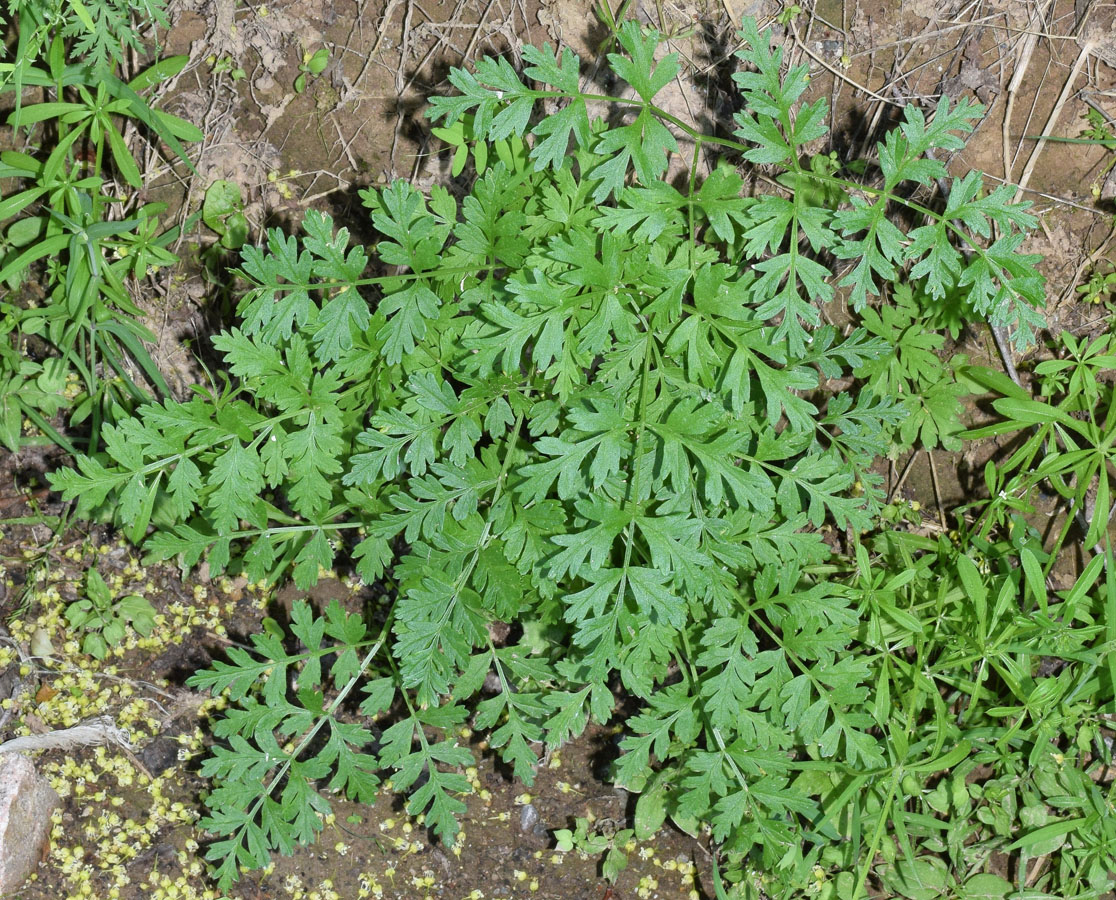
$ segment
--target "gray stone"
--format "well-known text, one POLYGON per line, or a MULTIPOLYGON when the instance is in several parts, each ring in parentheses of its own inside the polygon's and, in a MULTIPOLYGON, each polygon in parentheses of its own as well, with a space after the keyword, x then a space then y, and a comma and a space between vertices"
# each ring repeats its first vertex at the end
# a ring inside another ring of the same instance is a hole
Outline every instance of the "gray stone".
POLYGON ((61 802, 58 795, 46 780, 37 774, 33 764, 26 756, 16 753, 0 753, 0 895, 14 891, 26 880, 39 864, 47 847, 51 825, 51 813, 61 802))

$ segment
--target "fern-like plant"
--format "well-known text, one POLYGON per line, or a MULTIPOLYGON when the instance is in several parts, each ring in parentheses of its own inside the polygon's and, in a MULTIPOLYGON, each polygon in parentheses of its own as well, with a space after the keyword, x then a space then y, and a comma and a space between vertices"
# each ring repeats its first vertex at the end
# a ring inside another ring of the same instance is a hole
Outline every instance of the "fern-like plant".
MULTIPOLYGON (((948 175, 926 152, 958 150, 981 108, 943 100, 928 119, 914 106, 879 147, 880 184, 858 184, 803 160, 825 132, 825 101, 797 106, 808 82, 804 66, 782 73, 782 55, 752 22, 744 26, 735 142, 701 135, 655 106, 655 96, 679 71, 675 54, 657 58, 659 36, 625 22, 607 64, 634 92, 614 125, 591 115, 576 55, 526 47, 524 72, 493 58, 450 75, 457 95, 433 98, 430 117, 450 128, 465 117, 478 142, 526 141, 528 166, 491 165, 460 204, 442 187, 422 192, 404 181, 361 193, 381 240, 366 250, 323 214, 308 212, 301 237, 269 231, 265 247, 244 249, 240 324, 215 338, 231 378, 183 403, 167 401, 105 431, 106 450, 52 476, 53 486, 87 512, 110 503, 118 522, 146 538, 151 557, 242 569, 251 580, 285 576, 307 588, 342 555, 365 581, 392 585, 383 627, 373 636, 357 617, 295 605, 290 646, 268 631, 190 682, 232 697, 204 772, 216 779, 204 825, 218 837, 208 850, 220 885, 315 836, 332 790, 369 800, 384 772, 441 839, 453 841, 472 755, 453 735, 468 718, 527 784, 541 752, 613 717, 618 685, 644 705, 628 722, 615 777, 654 808, 689 830, 707 822, 734 864, 747 857, 803 885, 823 843, 833 840, 833 783, 801 778, 809 760, 841 772, 892 772, 891 701, 868 696, 877 671, 857 652, 863 596, 903 625, 912 619, 873 578, 865 548, 845 579, 830 564, 834 545, 874 527, 884 498, 872 465, 891 442, 915 440, 897 383, 951 397, 951 369, 937 363, 931 383, 915 367, 915 344, 895 354, 893 330, 916 315, 909 298, 965 295, 967 314, 1030 334, 1043 282, 1018 245, 1034 221, 1003 187, 985 195, 978 173, 955 180, 944 210, 913 203, 911 191, 948 175), (699 179, 701 155, 717 145, 776 173, 789 192, 750 196, 745 180, 727 161, 699 179), (663 181, 680 131, 697 142, 686 190, 663 181), (838 330, 821 318, 841 287, 853 308, 870 326, 838 330), (537 623, 518 644, 493 640, 492 622, 537 623), (900 204, 920 218, 907 234, 888 215, 900 204), (888 296, 904 280, 918 288, 891 314, 888 296), (362 723, 338 712, 355 691, 362 723), (859 372, 872 389, 834 390, 859 372), (387 728, 374 739, 371 720, 382 715, 387 728), (833 210, 815 197, 845 198, 833 210)), ((920 436, 952 435, 932 410, 920 436)), ((920 758, 932 772, 940 745, 920 758)))

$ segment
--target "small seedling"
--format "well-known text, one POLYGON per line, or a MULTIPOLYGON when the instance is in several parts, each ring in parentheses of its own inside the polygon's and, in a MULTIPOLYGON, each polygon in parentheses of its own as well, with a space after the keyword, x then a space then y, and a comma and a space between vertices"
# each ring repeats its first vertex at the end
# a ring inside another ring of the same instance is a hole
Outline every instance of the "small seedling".
POLYGON ((227 250, 236 250, 243 246, 248 234, 248 223, 243 211, 244 205, 239 186, 227 180, 218 180, 211 184, 206 191, 203 202, 202 217, 206 225, 219 235, 220 246, 227 250))
POLYGON ((790 4, 781 12, 777 18, 779 24, 785 26, 792 23, 803 14, 803 8, 797 4, 790 4))
POLYGON ((230 57, 223 57, 219 58, 214 55, 210 55, 205 61, 212 67, 213 74, 218 75, 228 73, 234 82, 238 82, 246 77, 246 73, 242 67, 236 66, 235 61, 230 57))
POLYGON ((1105 272, 1100 269, 1094 269, 1085 284, 1078 286, 1075 291, 1081 295, 1084 301, 1093 304, 1107 303, 1116 290, 1116 269, 1109 264, 1109 271, 1105 272))
POLYGON ((554 830, 556 849, 561 852, 575 851, 592 856, 605 855, 601 865, 601 876, 611 883, 627 867, 628 861, 625 846, 633 837, 635 833, 633 829, 621 829, 609 834, 601 830, 590 830, 590 821, 586 818, 576 818, 575 830, 563 829, 554 830))
POLYGON ((1089 127, 1087 131, 1083 133, 1082 138, 1089 141, 1097 143, 1109 150, 1116 150, 1116 132, 1113 128, 1113 124, 1107 120, 1101 112, 1091 108, 1086 113, 1086 121, 1089 127))
MULTIPOLYGON (((464 170, 471 151, 477 175, 483 175, 489 168, 489 143, 478 139, 474 125, 474 116, 465 113, 458 121, 447 127, 433 127, 431 133, 455 149, 451 166, 451 175, 457 178, 464 170)), ((529 164, 528 147, 520 136, 515 134, 491 142, 491 149, 511 172, 524 172, 529 164)))
POLYGON ((105 581, 95 569, 90 569, 86 576, 85 597, 68 605, 65 614, 70 626, 86 631, 82 643, 82 651, 98 659, 103 659, 111 647, 122 642, 129 626, 143 637, 149 635, 154 628, 155 610, 144 597, 134 593, 115 601, 105 581))
POLYGON ((308 77, 317 77, 324 71, 329 61, 329 48, 322 47, 312 54, 308 51, 304 51, 301 64, 299 66, 299 74, 294 81, 294 90, 300 94, 304 91, 307 85, 308 77))

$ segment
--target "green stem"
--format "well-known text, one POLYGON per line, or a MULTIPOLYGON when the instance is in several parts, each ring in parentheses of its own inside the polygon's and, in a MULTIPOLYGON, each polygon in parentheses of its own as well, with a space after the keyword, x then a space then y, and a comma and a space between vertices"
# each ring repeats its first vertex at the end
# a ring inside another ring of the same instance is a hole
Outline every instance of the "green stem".
MULTIPOLYGON (((264 789, 255 799, 247 814, 248 821, 253 823, 264 803, 276 789, 292 765, 314 738, 326 722, 333 719, 334 713, 352 690, 385 643, 394 618, 394 606, 372 646, 361 661, 356 674, 349 680, 330 704, 322 713, 311 728, 306 731, 293 750, 283 761, 264 789)), ((247 826, 242 826, 237 831, 238 841, 243 841, 243 832, 247 826)))

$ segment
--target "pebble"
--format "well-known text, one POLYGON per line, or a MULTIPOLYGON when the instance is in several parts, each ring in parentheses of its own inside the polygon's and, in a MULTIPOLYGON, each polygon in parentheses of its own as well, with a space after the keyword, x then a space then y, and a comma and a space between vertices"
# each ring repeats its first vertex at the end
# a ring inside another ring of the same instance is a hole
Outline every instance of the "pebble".
POLYGON ((531 803, 527 803, 521 808, 520 829, 522 833, 532 835, 538 838, 549 838, 549 832, 546 825, 541 819, 536 807, 531 803))
POLYGON ((520 830, 525 833, 533 831, 539 820, 539 816, 537 811, 533 804, 529 803, 523 806, 521 812, 520 830))

